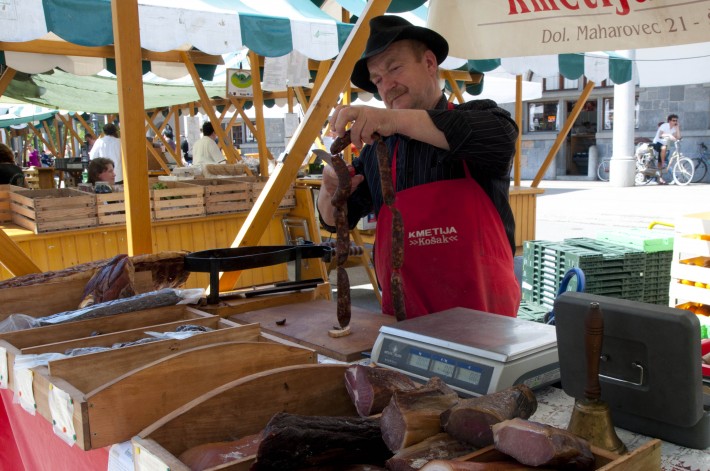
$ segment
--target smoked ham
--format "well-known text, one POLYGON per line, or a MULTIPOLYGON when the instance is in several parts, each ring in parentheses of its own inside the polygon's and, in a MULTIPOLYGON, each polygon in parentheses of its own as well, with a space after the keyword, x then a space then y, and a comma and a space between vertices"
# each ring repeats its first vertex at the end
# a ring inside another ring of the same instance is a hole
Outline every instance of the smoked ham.
POLYGON ((421 471, 515 471, 530 470, 530 467, 514 462, 505 461, 485 462, 472 462, 464 461, 442 460, 433 460, 421 468, 421 471))
POLYGON ((211 443, 204 444, 193 447, 180 454, 179 459, 189 467, 193 471, 201 471, 234 461, 242 459, 256 454, 261 438, 260 434, 246 436, 239 440, 211 443))
POLYGON ((593 468, 595 460, 589 444, 586 440, 575 435, 565 430, 531 421, 516 418, 493 425, 492 429, 495 448, 500 451, 514 458, 519 462, 531 466, 550 466, 571 469, 585 470, 593 468))
POLYGON ((478 397, 463 400, 441 415, 441 423, 444 430, 455 438, 480 448, 493 444, 493 437, 491 426, 502 421, 519 417, 525 419, 529 418, 537 408, 537 402, 534 394, 530 388, 521 384, 498 392, 478 397))
POLYGON ((345 385, 348 393, 354 404, 359 415, 364 417, 380 413, 389 402, 395 391, 413 390, 417 387, 414 382, 402 373, 393 370, 359 365, 354 365, 345 370, 345 385))
POLYGON ((382 436, 389 449, 395 452, 412 445, 441 432, 440 414, 455 405, 459 399, 458 395, 439 378, 434 375, 426 385, 418 389, 401 391, 397 391, 393 394, 389 404, 384 408, 381 418, 382 436))
POLYGON ((130 258, 124 254, 119 254, 114 257, 105 265, 96 271, 96 272, 90 279, 85 287, 81 301, 78 307, 83 308, 96 304, 134 296, 135 295, 134 280, 134 266, 130 258))

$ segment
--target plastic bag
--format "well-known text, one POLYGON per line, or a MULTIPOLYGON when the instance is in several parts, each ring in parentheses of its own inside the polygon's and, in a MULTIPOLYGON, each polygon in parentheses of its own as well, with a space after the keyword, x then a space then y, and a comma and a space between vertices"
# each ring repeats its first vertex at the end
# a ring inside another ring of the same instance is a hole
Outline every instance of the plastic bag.
POLYGON ((37 318, 24 314, 10 314, 6 319, 0 321, 0 333, 4 333, 17 331, 41 326, 37 318))

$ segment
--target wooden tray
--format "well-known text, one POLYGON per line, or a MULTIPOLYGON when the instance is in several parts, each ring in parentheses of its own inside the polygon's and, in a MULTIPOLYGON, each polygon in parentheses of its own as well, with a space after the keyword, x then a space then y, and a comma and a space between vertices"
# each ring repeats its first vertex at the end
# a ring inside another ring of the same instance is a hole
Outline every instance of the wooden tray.
POLYGON ((74 358, 52 362, 46 367, 34 368, 34 386, 38 412, 51 421, 57 421, 57 415, 51 412, 47 395, 50 388, 58 388, 71 396, 71 423, 79 447, 86 450, 99 448, 128 440, 147 426, 197 397, 231 381, 262 371, 290 365, 314 363, 318 360, 315 352, 302 348, 264 341, 258 342, 231 341, 204 345, 171 354, 126 372, 124 364, 116 365, 114 356, 106 354, 87 365, 87 358, 73 363, 74 358), (111 370, 113 378, 98 377, 93 373, 97 369, 111 370))
POLYGON ((121 190, 120 192, 104 193, 98 193, 95 195, 96 199, 96 204, 98 223, 100 225, 105 225, 126 224, 126 213, 125 194, 121 190))
MULTIPOLYGON (((133 312, 95 319, 91 319, 0 334, 0 346, 6 350, 10 389, 14 389, 14 381, 12 367, 16 356, 22 354, 32 354, 53 352, 62 353, 68 349, 83 346, 109 346, 113 343, 134 340, 144 337, 144 330, 171 330, 181 324, 196 323, 212 327, 217 326, 218 317, 184 305, 175 305, 133 312)), ((227 325, 234 326, 233 322, 227 325)))
MULTIPOLYGON (((266 371, 228 383, 198 398, 181 408, 174 411, 145 429, 132 439, 135 471, 147 471, 157 469, 169 469, 173 471, 190 471, 177 457, 188 449, 201 444, 232 440, 260 432, 275 413, 281 411, 305 415, 347 416, 356 414, 344 385, 344 372, 348 365, 303 365, 266 371), (249 407, 238 407, 246 403, 249 407)), ((597 460, 594 469, 599 471, 660 469, 660 440, 653 439, 629 454, 620 456, 595 447, 591 448, 597 460)), ((487 462, 513 460, 490 446, 458 458, 459 461, 487 462)), ((253 454, 209 470, 247 471, 254 462, 253 454)))
POLYGON ((72 189, 62 188, 64 189, 24 190, 10 192, 12 215, 12 219, 15 224, 38 233, 93 227, 97 225, 96 201, 94 195, 72 189))
MULTIPOLYGON (((189 471, 188 467, 177 458, 181 453, 194 446, 212 442, 230 440, 260 432, 274 414, 281 411, 305 415, 356 416, 356 411, 344 386, 344 373, 347 365, 326 365, 322 364, 286 367, 262 372, 233 381, 199 397, 183 407, 172 412, 142 431, 132 439, 134 450, 134 465, 136 471, 159 469, 169 469, 173 471, 189 471)), ((255 457, 249 456, 218 469, 248 470, 255 457)))

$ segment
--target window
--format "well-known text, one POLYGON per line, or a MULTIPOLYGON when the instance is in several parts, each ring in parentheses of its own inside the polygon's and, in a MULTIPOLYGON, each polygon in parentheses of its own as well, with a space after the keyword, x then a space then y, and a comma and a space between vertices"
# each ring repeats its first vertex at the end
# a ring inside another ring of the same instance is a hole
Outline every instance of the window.
POLYGON ((553 102, 533 103, 528 104, 528 130, 531 132, 555 131, 559 130, 558 118, 559 110, 557 101, 553 102))
POLYGON ((570 80, 559 74, 551 77, 544 78, 540 76, 533 74, 531 81, 539 83, 542 83, 543 91, 573 90, 577 90, 579 87, 579 80, 570 80))
MULTIPOLYGON (((604 98, 603 103, 604 103, 603 114, 604 112, 603 121, 603 130, 613 130, 614 108, 614 98, 604 98)), ((634 125, 634 129, 639 129, 639 102, 637 96, 635 103, 634 125)))

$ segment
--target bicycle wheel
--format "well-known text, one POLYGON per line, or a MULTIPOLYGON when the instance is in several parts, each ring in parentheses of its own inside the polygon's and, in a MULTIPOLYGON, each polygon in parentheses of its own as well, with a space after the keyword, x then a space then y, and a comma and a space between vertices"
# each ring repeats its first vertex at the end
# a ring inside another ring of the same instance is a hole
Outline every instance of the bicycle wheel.
POLYGON ((678 185, 686 185, 690 183, 693 178, 695 168, 692 161, 686 157, 680 157, 676 163, 673 167, 673 181, 678 185))
POLYGON ((637 171, 635 175, 635 183, 638 185, 645 185, 649 183, 653 178, 644 174, 645 173, 641 171, 637 171))
POLYGON ((696 183, 703 181, 707 172, 707 163, 702 159, 693 159, 695 170, 693 178, 691 182, 696 183))
POLYGON ((609 176, 610 164, 609 160, 602 160, 598 166, 597 171, 597 175, 600 181, 609 181, 609 176))

